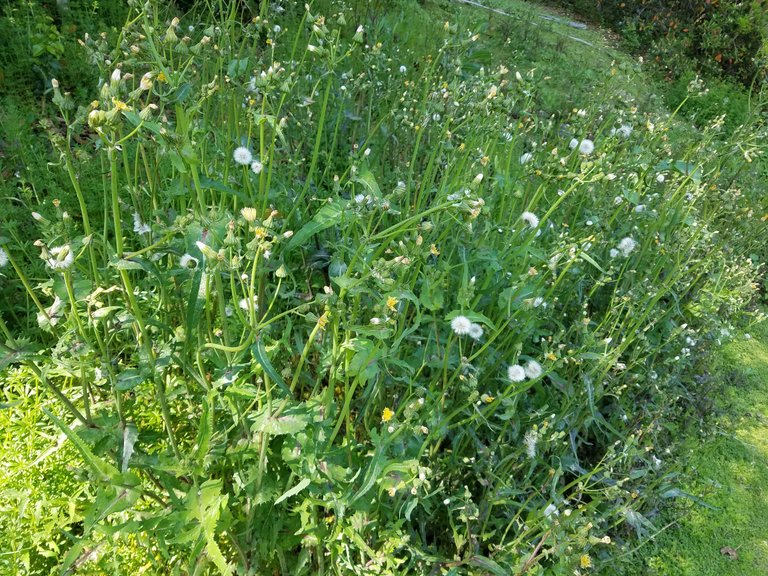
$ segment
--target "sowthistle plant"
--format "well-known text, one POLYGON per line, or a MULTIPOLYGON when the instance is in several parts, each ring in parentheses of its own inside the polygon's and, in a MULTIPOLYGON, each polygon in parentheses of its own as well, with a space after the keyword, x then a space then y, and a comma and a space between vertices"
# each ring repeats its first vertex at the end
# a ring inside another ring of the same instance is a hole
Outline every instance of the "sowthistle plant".
POLYGON ((587 569, 608 557, 625 523, 641 534, 650 527, 641 507, 668 482, 654 447, 666 409, 682 394, 677 384, 715 328, 722 307, 740 308, 752 294, 742 283, 755 272, 748 260, 723 253, 727 240, 715 227, 723 212, 707 200, 707 188, 719 179, 725 160, 706 156, 710 138, 685 150, 670 150, 663 121, 612 108, 609 98, 560 122, 532 110, 537 76, 501 67, 468 70, 463 63, 482 40, 476 33, 446 23, 434 51, 415 62, 353 19, 345 6, 327 15, 267 1, 250 21, 232 3, 214 2, 205 25, 163 19, 157 5, 136 3, 115 47, 89 36, 82 43, 102 73, 98 100, 77 109, 63 86, 52 84, 66 132, 50 131, 78 204, 34 217, 40 225, 39 261, 30 278, 32 249, 5 243, 0 254, 33 301, 39 326, 31 346, 0 320, 13 362, 24 362, 64 407, 45 411, 79 451, 91 499, 79 503, 83 528, 60 560, 62 570, 100 561, 98 550, 116 538, 142 548, 157 574, 172 569, 196 574, 429 573, 437 569, 500 574, 587 569), (103 172, 102 190, 81 189, 77 173, 83 162, 99 162, 103 172))

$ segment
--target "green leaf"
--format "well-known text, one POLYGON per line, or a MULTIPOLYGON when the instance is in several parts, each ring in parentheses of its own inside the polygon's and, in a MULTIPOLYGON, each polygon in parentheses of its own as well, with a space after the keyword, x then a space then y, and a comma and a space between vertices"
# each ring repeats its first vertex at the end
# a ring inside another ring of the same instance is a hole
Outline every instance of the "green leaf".
POLYGON ((132 369, 127 369, 118 374, 115 388, 119 391, 127 391, 132 389, 142 383, 145 379, 144 375, 139 370, 131 368, 132 369))
POLYGON ((441 283, 438 281, 431 280, 429 277, 425 276, 422 282, 421 292, 419 298, 421 305, 433 312, 441 309, 444 305, 444 295, 441 283))
POLYGON ((280 388, 287 396, 291 396, 291 391, 280 375, 275 369, 269 360, 263 342, 259 336, 256 342, 251 348, 252 354, 262 367, 269 378, 280 387, 280 388))
POLYGON ((289 498, 297 494, 303 490, 310 485, 311 481, 309 478, 304 478, 295 486, 287 491, 275 500, 274 504, 276 505, 289 498))
POLYGON ((380 188, 373 174, 370 170, 364 170, 353 180, 356 182, 361 184, 368 194, 369 194, 376 198, 380 198, 382 196, 380 188))
POLYGON ((248 57, 240 59, 234 59, 230 61, 227 68, 227 72, 228 76, 232 79, 236 79, 244 74, 248 71, 248 63, 249 59, 248 57))
POLYGON ((286 246, 285 253, 289 252, 297 247, 302 245, 308 240, 316 234, 332 226, 339 224, 343 215, 342 202, 335 200, 324 205, 307 224, 306 224, 291 238, 286 246))
POLYGON ((129 462, 134 450, 134 445, 138 438, 138 430, 134 424, 127 424, 123 431, 123 444, 121 468, 121 473, 127 473, 129 462))
POLYGON ((508 576, 509 570, 504 569, 497 563, 486 557, 477 555, 470 558, 468 562, 471 566, 482 568, 485 571, 497 576, 508 576))
POLYGON ((197 445, 197 451, 196 458, 201 466, 209 450, 210 438, 212 437, 214 424, 214 401, 216 392, 212 389, 208 393, 207 397, 203 401, 202 410, 196 443, 197 445))
POLYGON ((67 437, 75 446, 82 456, 85 461, 97 476, 106 481, 118 474, 118 470, 112 465, 95 455, 77 434, 63 422, 45 407, 41 407, 42 410, 67 437))
POLYGON ((306 412, 289 409, 279 416, 275 417, 266 411, 258 416, 251 427, 252 431, 257 432, 263 432, 274 436, 291 434, 295 434, 303 430, 308 425, 310 418, 306 412))

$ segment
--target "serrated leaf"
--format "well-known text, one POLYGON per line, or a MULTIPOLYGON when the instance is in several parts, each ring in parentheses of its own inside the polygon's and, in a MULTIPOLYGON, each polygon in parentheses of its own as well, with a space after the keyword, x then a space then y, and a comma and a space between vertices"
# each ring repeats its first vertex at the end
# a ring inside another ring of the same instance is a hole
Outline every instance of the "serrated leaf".
POLYGON ((118 474, 117 468, 95 455, 90 449, 74 431, 45 407, 41 407, 41 409, 67 437, 75 446, 91 469, 103 480, 107 480, 112 477, 118 474))

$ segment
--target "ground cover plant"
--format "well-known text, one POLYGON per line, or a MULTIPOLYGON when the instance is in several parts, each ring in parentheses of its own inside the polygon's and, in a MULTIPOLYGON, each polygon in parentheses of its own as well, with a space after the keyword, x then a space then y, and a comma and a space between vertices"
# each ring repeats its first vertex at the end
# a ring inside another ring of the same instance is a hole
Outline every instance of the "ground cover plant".
MULTIPOLYGON (((98 100, 79 105, 66 84, 51 78, 52 99, 61 120, 44 124, 72 193, 37 204, 26 222, 36 229, 2 237, 0 256, 5 297, 1 322, 8 411, 38 388, 46 392, 29 424, 7 415, 9 430, 38 425, 76 456, 73 473, 58 479, 73 492, 68 503, 45 493, 58 516, 32 510, 0 525, 7 550, 0 563, 30 573, 106 571, 207 574, 532 574, 600 570, 632 534, 646 535, 657 499, 679 497, 660 451, 695 391, 690 369, 730 316, 742 310, 755 293, 757 229, 766 227, 751 196, 737 190, 765 131, 759 121, 737 133, 738 145, 722 143, 717 120, 694 140, 671 140, 674 118, 647 114, 620 98, 610 81, 582 107, 556 115, 540 112, 542 82, 536 71, 490 60, 481 17, 437 22, 416 2, 379 12, 366 3, 262 3, 256 12, 230 2, 208 3, 181 19, 152 3, 136 3, 114 45, 95 35, 83 38, 84 49, 100 73, 98 100), (83 187, 81 170, 99 168, 101 185, 83 187)), ((2 474, 18 483, 34 482, 24 463, 10 462, 2 474)), ((19 488, 11 484, 2 494, 4 510, 19 488)))

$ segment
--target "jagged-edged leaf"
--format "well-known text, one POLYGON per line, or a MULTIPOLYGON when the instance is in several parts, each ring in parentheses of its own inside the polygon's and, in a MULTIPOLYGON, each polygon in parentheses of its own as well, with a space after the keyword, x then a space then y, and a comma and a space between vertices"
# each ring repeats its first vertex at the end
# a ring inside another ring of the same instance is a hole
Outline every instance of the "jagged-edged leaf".
POLYGON ((118 470, 113 466, 101 458, 95 455, 77 434, 72 429, 46 408, 42 407, 41 409, 67 437, 75 446, 82 456, 88 466, 99 476, 105 481, 118 474, 118 470))

